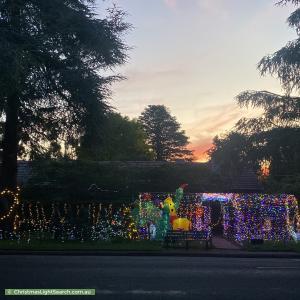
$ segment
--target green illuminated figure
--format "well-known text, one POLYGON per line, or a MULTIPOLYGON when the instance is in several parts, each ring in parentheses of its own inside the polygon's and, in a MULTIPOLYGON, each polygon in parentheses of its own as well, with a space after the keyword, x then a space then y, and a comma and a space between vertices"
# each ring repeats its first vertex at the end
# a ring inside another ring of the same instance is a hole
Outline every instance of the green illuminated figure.
POLYGON ((183 199, 184 193, 184 189, 189 185, 187 184, 183 184, 176 190, 174 202, 175 208, 177 210, 179 208, 181 200, 183 199))

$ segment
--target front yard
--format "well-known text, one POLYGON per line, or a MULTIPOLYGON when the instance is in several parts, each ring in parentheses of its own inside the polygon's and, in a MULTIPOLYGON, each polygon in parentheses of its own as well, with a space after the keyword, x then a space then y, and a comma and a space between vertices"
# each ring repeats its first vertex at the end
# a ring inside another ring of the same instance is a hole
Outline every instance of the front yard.
POLYGON ((289 241, 291 242, 273 241, 266 241, 262 244, 258 245, 253 245, 250 243, 244 243, 244 249, 248 251, 270 251, 270 252, 274 251, 276 252, 281 251, 285 252, 286 251, 300 252, 300 242, 296 243, 296 242, 289 241))
POLYGON ((134 251, 155 251, 163 249, 160 241, 128 241, 127 240, 121 241, 114 241, 110 242, 100 241, 87 241, 83 242, 77 241, 64 241, 64 242, 52 240, 41 241, 35 240, 29 242, 28 244, 26 241, 4 240, 0 240, 0 250, 36 250, 34 251, 43 250, 48 251, 57 250, 62 250, 60 251, 69 250, 120 250, 127 251, 125 250, 134 251))

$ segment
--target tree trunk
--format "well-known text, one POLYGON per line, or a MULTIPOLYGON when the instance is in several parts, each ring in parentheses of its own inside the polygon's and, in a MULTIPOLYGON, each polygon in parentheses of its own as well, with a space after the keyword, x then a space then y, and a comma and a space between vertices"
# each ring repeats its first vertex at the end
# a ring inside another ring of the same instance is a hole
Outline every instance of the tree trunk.
POLYGON ((1 188, 7 188, 11 190, 15 190, 17 186, 17 163, 18 141, 18 121, 19 101, 18 96, 14 95, 7 100, 7 104, 5 113, 6 117, 5 125, 4 129, 3 146, 3 152, 1 174, 1 188))
POLYGON ((156 160, 157 161, 163 161, 163 155, 162 146, 160 142, 158 141, 156 141, 155 144, 156 160))
MULTIPOLYGON (((5 121, 3 139, 3 151, 0 184, 0 188, 7 188, 11 190, 15 190, 17 186, 17 164, 18 142, 18 118, 20 102, 19 96, 20 76, 20 64, 18 61, 11 70, 13 80, 11 80, 10 85, 12 87, 12 91, 8 93, 5 111, 5 121)), ((8 10, 10 13, 10 20, 13 32, 18 35, 19 39, 21 31, 20 18, 20 7, 22 3, 21 1, 11 1, 8 5, 8 10)), ((19 61, 22 56, 18 55, 18 51, 16 51, 16 60, 19 61)))

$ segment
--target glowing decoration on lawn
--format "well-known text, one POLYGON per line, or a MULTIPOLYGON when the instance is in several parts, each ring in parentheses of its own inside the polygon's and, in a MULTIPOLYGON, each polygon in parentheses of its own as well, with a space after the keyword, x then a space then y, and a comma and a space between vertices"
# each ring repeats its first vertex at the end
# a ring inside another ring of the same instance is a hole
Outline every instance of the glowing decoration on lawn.
POLYGON ((16 209, 20 202, 19 198, 19 194, 20 190, 18 186, 16 192, 11 191, 7 189, 6 189, 0 193, 0 197, 9 196, 10 196, 13 198, 13 202, 11 206, 10 206, 8 210, 4 215, 0 215, 0 221, 2 221, 10 217, 15 209, 16 209))
POLYGON ((149 229, 150 240, 155 240, 156 238, 156 228, 155 224, 151 223, 150 222, 149 229))
POLYGON ((172 203, 170 202, 173 202, 171 198, 169 197, 167 197, 164 202, 160 204, 160 207, 162 211, 160 220, 158 222, 158 226, 157 235, 158 239, 162 239, 166 234, 166 233, 170 228, 170 203, 172 207, 172 203))
POLYGON ((174 202, 170 195, 168 195, 164 202, 160 204, 160 209, 161 207, 162 213, 161 218, 158 223, 157 238, 159 239, 163 239, 167 232, 169 230, 173 228, 173 224, 178 218, 177 211, 179 207, 184 194, 184 189, 187 185, 188 184, 183 184, 176 190, 174 198, 174 202))
MULTIPOLYGON (((202 194, 184 194, 184 189, 188 184, 183 184, 178 188, 174 194, 170 193, 151 193, 152 196, 149 196, 150 193, 145 193, 140 195, 139 200, 140 213, 139 214, 140 218, 150 219, 149 218, 143 209, 143 203, 152 202, 154 206, 161 208, 161 213, 160 217, 154 225, 156 226, 156 239, 161 240, 165 237, 167 230, 185 230, 204 231, 209 235, 211 231, 210 225, 211 219, 211 211, 210 207, 202 204, 202 194)), ((146 232, 144 227, 139 229, 143 234, 146 232)), ((139 224, 144 223, 140 221, 139 224)))
MULTIPOLYGON (((131 214, 136 224, 140 239, 149 239, 151 234, 150 231, 150 225, 153 224, 157 224, 158 222, 161 218, 161 212, 160 208, 155 205, 151 198, 151 194, 144 194, 139 196, 139 201, 131 211, 131 214)), ((155 236, 156 234, 156 229, 155 231, 155 236)))
POLYGON ((167 212, 168 213, 165 215, 169 215, 169 220, 172 225, 173 221, 177 218, 176 208, 174 203, 171 197, 170 196, 166 198, 163 204, 163 212, 167 212))
POLYGON ((192 229, 192 225, 190 221, 186 218, 176 218, 178 219, 174 220, 173 225, 172 223, 173 230, 188 231, 192 229))

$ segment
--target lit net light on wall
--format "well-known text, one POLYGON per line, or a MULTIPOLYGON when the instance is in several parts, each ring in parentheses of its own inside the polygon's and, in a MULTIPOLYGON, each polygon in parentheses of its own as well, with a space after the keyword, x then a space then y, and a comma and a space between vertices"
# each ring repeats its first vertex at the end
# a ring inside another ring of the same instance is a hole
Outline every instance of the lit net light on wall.
POLYGON ((297 218, 299 213, 297 199, 292 195, 277 195, 255 194, 234 194, 232 200, 228 201, 223 207, 223 220, 224 236, 240 241, 255 239, 281 241, 291 240, 291 231, 295 231, 297 224, 297 218))

